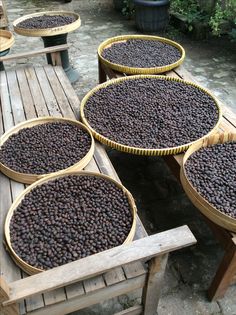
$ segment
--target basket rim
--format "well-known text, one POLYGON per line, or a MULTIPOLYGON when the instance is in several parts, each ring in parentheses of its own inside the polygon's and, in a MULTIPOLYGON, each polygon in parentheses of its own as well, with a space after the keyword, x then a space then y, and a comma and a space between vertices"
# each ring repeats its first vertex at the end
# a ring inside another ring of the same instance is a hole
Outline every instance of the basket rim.
POLYGON ((130 241, 130 238, 133 239, 135 232, 136 228, 137 214, 137 209, 134 198, 128 189, 123 185, 116 180, 109 176, 101 173, 96 172, 84 171, 71 171, 65 173, 54 175, 50 175, 46 177, 41 179, 27 187, 14 201, 8 211, 6 217, 4 227, 4 231, 7 247, 15 259, 16 257, 16 263, 25 271, 29 274, 33 274, 45 271, 45 270, 33 266, 29 264, 17 255, 11 244, 10 233, 10 222, 14 212, 26 195, 31 192, 34 188, 46 183, 50 181, 55 179, 72 175, 81 176, 94 176, 98 177, 103 178, 114 183, 118 187, 122 190, 128 199, 129 204, 131 213, 133 218, 132 225, 128 234, 125 240, 121 245, 122 245, 130 241))
POLYGON ((71 11, 55 10, 57 11, 43 11, 25 15, 20 17, 15 20, 14 20, 12 24, 15 32, 21 35, 30 36, 50 36, 57 35, 69 32, 74 30, 80 27, 81 23, 80 15, 78 13, 71 11), (50 28, 44 28, 36 29, 22 28, 17 26, 19 23, 28 19, 39 16, 43 16, 44 15, 58 15, 73 16, 77 18, 74 22, 61 26, 54 27, 50 28), (46 34, 50 32, 51 34, 46 34))
MULTIPOLYGON (((189 179, 186 172, 185 165, 185 164, 192 154, 200 150, 201 148, 206 147, 214 146, 216 144, 221 144, 233 141, 234 142, 236 143, 236 132, 224 132, 217 134, 208 136, 207 138, 198 140, 195 144, 191 145, 187 151, 185 153, 181 167, 181 171, 183 175, 185 180, 189 187, 187 187, 188 191, 190 189, 196 193, 199 197, 200 198, 199 203, 200 201, 201 205, 203 200, 207 205, 209 208, 208 210, 214 215, 218 217, 220 220, 221 216, 223 218, 231 224, 235 224, 235 232, 236 230, 236 218, 234 218, 224 213, 215 207, 206 199, 202 196, 192 184, 189 180, 189 179), (213 143, 208 144, 209 139, 213 143), (193 152, 191 150, 195 149, 193 152)), ((204 215, 206 215, 205 213, 204 211, 204 215)))
POLYGON ((162 73, 170 70, 180 65, 184 61, 186 53, 184 48, 178 43, 167 38, 158 36, 150 35, 138 35, 134 34, 132 35, 124 35, 112 37, 107 39, 100 44, 97 51, 100 60, 104 64, 113 69, 123 73, 132 74, 143 74, 162 73), (150 40, 154 40, 166 43, 177 48, 181 52, 181 56, 178 60, 171 64, 168 64, 164 66, 160 66, 145 68, 135 67, 131 67, 112 62, 109 61, 102 56, 103 51, 109 44, 113 44, 120 41, 125 41, 130 39, 137 39, 150 40))
POLYGON ((0 167, 1 171, 4 170, 8 171, 8 172, 13 174, 16 176, 23 176, 28 177, 35 178, 35 180, 39 178, 43 178, 51 175, 69 171, 73 168, 77 167, 86 160, 87 156, 93 155, 95 146, 95 142, 91 131, 88 127, 81 122, 74 119, 73 119, 62 117, 43 116, 43 117, 34 118, 29 120, 26 120, 16 125, 11 128, 0 137, 0 141, 1 145, 0 147, 8 140, 11 135, 16 134, 21 130, 27 128, 31 128, 35 126, 41 125, 52 122, 68 122, 69 124, 76 125, 81 128, 85 130, 90 137, 91 143, 91 144, 88 151, 87 152, 79 161, 72 165, 67 168, 53 172, 49 173, 42 174, 24 173, 19 172, 12 169, 5 165, 0 161, 0 167), (29 127, 25 126, 30 123, 34 123, 35 121, 35 125, 29 127), (16 130, 16 132, 13 131, 16 130))
POLYGON ((1 30, 0 28, 0 38, 3 37, 1 38, 5 38, 8 40, 4 43, 1 43, 0 50, 1 52, 6 50, 12 47, 15 41, 14 36, 12 32, 7 30, 1 30))
POLYGON ((192 82, 183 80, 178 78, 174 78, 162 75, 147 75, 136 75, 109 80, 104 83, 98 85, 88 92, 82 100, 80 108, 80 113, 82 122, 90 129, 94 137, 103 143, 118 150, 125 152, 143 155, 167 155, 169 151, 171 152, 180 153, 187 149, 190 146, 198 141, 207 137, 216 131, 221 121, 223 115, 222 110, 217 99, 206 89, 192 82), (171 81, 180 82, 197 88, 210 96, 213 100, 218 111, 218 119, 214 127, 205 135, 200 138, 189 143, 178 146, 158 149, 149 149, 125 145, 115 141, 111 140, 97 132, 90 124, 86 118, 84 111, 87 102, 90 97, 99 90, 105 88, 110 85, 117 84, 124 81, 129 80, 141 79, 143 78, 164 79, 164 80, 171 81))

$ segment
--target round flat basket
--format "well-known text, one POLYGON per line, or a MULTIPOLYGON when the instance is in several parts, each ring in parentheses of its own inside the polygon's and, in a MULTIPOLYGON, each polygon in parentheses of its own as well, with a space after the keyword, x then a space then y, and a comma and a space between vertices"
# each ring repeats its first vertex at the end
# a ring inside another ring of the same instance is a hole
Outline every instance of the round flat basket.
POLYGON ((14 43, 14 39, 13 34, 9 31, 4 30, 0 30, 0 50, 1 52, 6 50, 10 48, 14 43))
POLYGON ((146 35, 122 35, 124 36, 119 36, 107 39, 99 45, 98 50, 98 55, 101 62, 110 68, 119 72, 129 74, 160 74, 169 71, 174 68, 178 67, 183 61, 185 57, 185 51, 183 47, 179 44, 171 40, 162 37, 146 35), (180 51, 181 56, 176 62, 162 66, 150 67, 151 68, 131 67, 111 62, 106 59, 102 56, 103 51, 114 44, 127 41, 132 39, 133 40, 146 40, 157 41, 168 44, 176 48, 180 51))
POLYGON ((80 27, 81 23, 80 17, 77 13, 73 12, 63 11, 46 11, 44 12, 40 12, 32 14, 26 15, 17 19, 13 22, 14 31, 19 34, 21 35, 35 37, 40 37, 53 36, 61 34, 65 34, 71 32, 80 27), (39 29, 31 29, 23 28, 18 26, 19 23, 31 18, 43 16, 45 15, 48 16, 56 16, 58 15, 63 16, 72 17, 76 19, 75 21, 69 24, 61 26, 51 28, 39 29))
POLYGON ((195 152, 204 147, 210 146, 216 144, 222 144, 230 141, 232 142, 236 142, 236 134, 230 133, 224 133, 222 134, 218 134, 212 135, 202 140, 200 140, 191 146, 187 151, 184 156, 183 162, 180 173, 180 177, 183 188, 189 198, 192 202, 205 216, 218 225, 232 232, 236 232, 236 220, 230 216, 220 211, 216 208, 203 197, 199 194, 197 190, 188 179, 185 168, 185 164, 189 157, 195 152))
POLYGON ((141 79, 150 78, 158 80, 160 79, 168 81, 178 82, 195 87, 201 91, 205 93, 212 98, 216 107, 218 113, 218 118, 216 123, 212 129, 205 135, 200 138, 203 139, 207 137, 211 134, 215 133, 220 123, 222 116, 222 112, 218 102, 215 97, 210 94, 207 90, 191 82, 186 81, 179 79, 165 76, 149 75, 136 75, 134 76, 124 77, 116 79, 110 80, 93 88, 82 100, 80 109, 81 117, 82 122, 90 129, 94 137, 102 143, 110 147, 118 150, 124 152, 139 155, 153 156, 162 155, 173 155, 178 154, 187 150, 189 146, 198 141, 199 139, 196 140, 182 145, 164 148, 156 149, 149 149, 142 147, 134 147, 126 145, 113 141, 99 133, 92 127, 86 117, 85 112, 87 102, 92 95, 98 91, 107 87, 111 85, 116 85, 123 81, 141 79))
POLYGON ((90 137, 91 141, 90 147, 88 151, 84 157, 76 163, 69 167, 68 168, 51 173, 44 174, 42 175, 26 173, 21 173, 14 170, 8 167, 0 162, 0 171, 10 178, 16 181, 21 183, 30 184, 46 176, 53 174, 57 175, 65 172, 74 170, 74 171, 78 170, 82 170, 90 161, 92 159, 95 147, 94 140, 92 135, 89 129, 84 125, 78 121, 65 118, 47 117, 42 117, 40 118, 32 119, 21 123, 12 128, 4 134, 1 138, 1 145, 3 145, 8 139, 12 135, 17 133, 21 130, 27 128, 48 123, 59 122, 71 124, 79 127, 86 131, 90 137))
POLYGON ((11 255, 16 264, 23 270, 28 274, 31 275, 44 271, 43 269, 40 269, 30 265, 18 256, 14 250, 11 244, 10 233, 10 225, 11 219, 15 211, 20 204, 24 197, 34 189, 40 186, 53 180, 61 178, 69 175, 99 177, 114 183, 117 187, 121 189, 126 196, 128 200, 133 219, 130 231, 125 240, 123 244, 127 243, 132 242, 135 234, 136 226, 136 220, 137 220, 136 216, 137 210, 134 199, 129 191, 121 184, 114 180, 109 176, 97 173, 81 171, 82 172, 70 172, 62 174, 56 174, 48 176, 42 179, 31 185, 20 194, 15 200, 9 210, 5 222, 5 234, 7 249, 11 255))

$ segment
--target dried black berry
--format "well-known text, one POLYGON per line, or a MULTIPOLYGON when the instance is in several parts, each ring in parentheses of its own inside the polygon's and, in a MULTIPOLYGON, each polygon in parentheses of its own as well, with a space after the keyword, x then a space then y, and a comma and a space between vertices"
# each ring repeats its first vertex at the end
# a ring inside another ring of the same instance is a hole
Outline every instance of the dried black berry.
POLYGON ((229 142, 222 144, 218 144, 200 149, 192 154, 187 160, 185 164, 186 175, 189 180, 201 196, 202 196, 217 209, 222 212, 236 219, 236 143, 229 142))
POLYGON ((129 234, 132 224, 133 219, 128 198, 122 190, 109 180, 94 176, 80 175, 81 176, 69 175, 51 181, 35 188, 25 196, 15 211, 10 222, 10 238, 13 249, 22 259, 32 266, 43 269, 47 269, 67 263, 75 260, 119 245, 123 243, 129 234))
POLYGON ((106 48, 102 51, 102 57, 113 63, 119 64, 125 66, 142 68, 159 67, 171 64, 176 62, 181 58, 181 54, 180 50, 173 46, 169 44, 155 40, 133 39, 129 39, 129 40, 117 43, 112 44, 110 47, 106 48))
POLYGON ((98 133, 111 140, 124 145, 149 149, 158 149, 178 146, 187 144, 200 138, 208 133, 217 123, 219 116, 218 109, 213 98, 199 89, 191 85, 180 82, 166 80, 159 78, 140 78, 138 79, 126 80, 100 89, 90 96, 84 108, 85 117, 92 128, 98 133))
POLYGON ((6 142, 0 147, 0 159, 1 163, 15 171, 22 173, 39 174, 49 173, 61 170, 69 167, 77 162, 86 155, 90 148, 91 144, 91 137, 85 130, 76 125, 62 122, 53 122, 22 129, 17 133, 10 136, 6 142))
POLYGON ((43 16, 38 16, 27 19, 17 24, 17 27, 21 28, 30 29, 44 29, 57 27, 67 25, 72 23, 76 21, 76 18, 72 16, 56 15, 41 15, 43 16))

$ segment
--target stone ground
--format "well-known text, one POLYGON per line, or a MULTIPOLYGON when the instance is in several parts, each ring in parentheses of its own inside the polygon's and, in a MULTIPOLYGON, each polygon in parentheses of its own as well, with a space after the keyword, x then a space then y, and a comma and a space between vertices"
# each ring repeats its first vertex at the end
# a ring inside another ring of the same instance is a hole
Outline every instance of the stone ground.
MULTIPOLYGON (((206 314, 236 315, 236 286, 230 286, 224 298, 210 303, 206 297, 206 290, 209 285, 223 253, 198 211, 191 204, 185 195, 181 187, 160 158, 141 157, 120 153, 114 150, 109 150, 109 155, 123 183, 132 193, 136 200, 140 216, 147 230, 150 234, 186 224, 190 227, 198 241, 197 245, 177 252, 170 255, 168 266, 158 311, 159 315, 173 314, 178 315, 206 314)), ((62 1, 16 0, 6 0, 10 23, 20 16, 40 11, 55 10, 74 10, 81 15, 82 25, 80 29, 68 35, 68 42, 72 45, 70 49, 70 57, 72 65, 80 72, 80 78, 74 87, 80 99, 93 87, 97 84, 97 67, 96 50, 99 44, 107 38, 118 35, 136 33, 133 20, 128 20, 113 10, 110 0, 91 0, 87 1, 75 0, 66 4, 62 1)), ((195 77, 200 84, 208 88, 220 99, 234 110, 236 110, 236 74, 236 49, 235 45, 224 39, 201 41, 192 40, 170 27, 165 35, 178 41, 185 47, 187 55, 184 65, 195 77)), ((77 312, 78 315, 109 315, 137 302, 138 292, 129 297, 125 296, 102 303, 92 308, 77 312)), ((39 38, 29 38, 15 34, 16 42, 12 49, 12 53, 27 51, 42 48, 43 44, 39 38)), ((41 64, 45 62, 45 57, 20 60, 16 63, 41 64)), ((7 64, 5 68, 15 66, 15 63, 7 64)))

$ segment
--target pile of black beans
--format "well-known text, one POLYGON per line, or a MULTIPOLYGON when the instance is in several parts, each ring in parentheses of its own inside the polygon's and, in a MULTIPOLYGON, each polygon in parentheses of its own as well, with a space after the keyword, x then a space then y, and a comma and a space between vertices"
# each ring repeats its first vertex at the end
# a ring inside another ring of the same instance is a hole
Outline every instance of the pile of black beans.
POLYGON ((122 244, 129 234, 132 224, 133 218, 128 199, 122 190, 109 180, 94 176, 82 175, 68 175, 51 181, 35 188, 29 193, 24 198, 13 214, 10 223, 10 239, 12 247, 19 257, 32 266, 45 270, 68 263, 73 261, 122 244))
POLYGON ((30 29, 44 29, 57 27, 67 25, 72 23, 76 21, 76 18, 72 16, 56 15, 41 15, 43 16, 38 16, 23 20, 23 21, 17 24, 17 27, 21 28, 30 29))
POLYGON ((21 129, 18 133, 11 135, 0 148, 0 162, 11 169, 20 173, 37 174, 43 174, 58 171, 70 167, 84 157, 89 150, 91 145, 91 137, 86 131, 78 126, 62 122, 53 122, 39 125, 28 128, 21 129))
POLYGON ((110 47, 103 49, 102 56, 110 62, 126 66, 143 68, 158 67, 167 65, 177 62, 181 57, 181 51, 172 45, 155 40, 131 39, 124 42, 114 43, 110 47))
POLYGON ((218 109, 213 99, 207 94, 195 87, 181 82, 169 81, 163 79, 151 78, 142 78, 123 81, 117 84, 112 84, 105 88, 100 89, 89 98, 84 109, 85 116, 91 126, 100 134, 111 140, 119 143, 125 145, 150 149, 155 149, 173 147, 183 145, 198 139, 207 134, 215 125, 218 119, 218 109))
POLYGON ((236 143, 229 142, 224 144, 217 144, 209 147, 203 148, 193 153, 188 159, 185 164, 185 168, 187 177, 191 183, 196 189, 201 196, 202 196, 217 209, 226 214, 236 219, 236 143))

